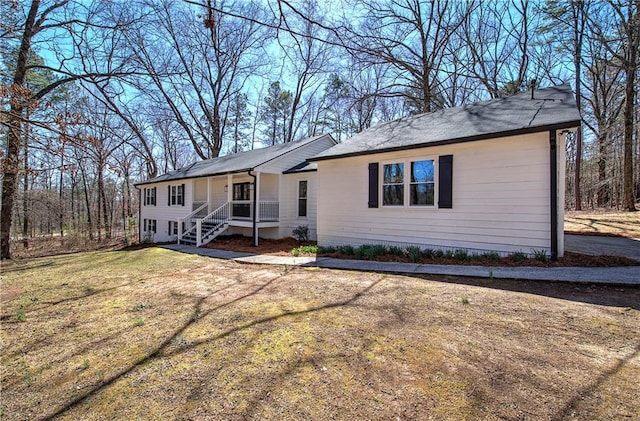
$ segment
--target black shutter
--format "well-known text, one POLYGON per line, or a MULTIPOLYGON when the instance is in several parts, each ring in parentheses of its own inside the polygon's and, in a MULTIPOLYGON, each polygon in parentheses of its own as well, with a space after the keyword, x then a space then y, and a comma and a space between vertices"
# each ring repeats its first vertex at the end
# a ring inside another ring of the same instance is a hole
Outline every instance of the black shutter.
POLYGON ((169 184, 168 189, 168 206, 171 206, 171 187, 169 184))
POLYGON ((180 185, 182 186, 181 202, 182 206, 185 206, 185 184, 180 185))
POLYGON ((452 199, 453 155, 444 155, 439 157, 439 175, 438 194, 439 198, 438 205, 439 208, 452 208, 452 199))
POLYGON ((378 199, 379 181, 378 177, 379 171, 379 163, 370 163, 368 169, 369 167, 369 188, 368 197, 369 195, 368 206, 370 208, 379 208, 378 199))
POLYGON ((154 187, 153 190, 153 205, 156 206, 156 204, 157 198, 156 200, 157 194, 157 187, 154 187))
POLYGON ((147 205, 147 189, 145 188, 143 188, 143 205, 147 205))

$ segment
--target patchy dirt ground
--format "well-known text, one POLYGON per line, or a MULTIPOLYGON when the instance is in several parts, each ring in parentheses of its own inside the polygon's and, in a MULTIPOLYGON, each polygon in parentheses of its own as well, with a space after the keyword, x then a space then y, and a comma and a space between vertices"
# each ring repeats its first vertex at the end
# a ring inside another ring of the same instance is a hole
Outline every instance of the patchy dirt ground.
POLYGON ((569 211, 565 213, 565 220, 564 225, 566 233, 595 235, 618 236, 632 238, 640 238, 640 212, 618 212, 607 210, 592 210, 590 211, 569 211))
POLYGON ((436 419, 440 420, 595 419, 603 420, 638 419, 637 406, 640 387, 640 289, 633 288, 445 277, 418 277, 317 269, 246 265, 150 247, 138 250, 99 252, 2 262, 2 291, 13 291, 2 295, 0 343, 1 414, 3 419, 196 419, 200 420, 289 419, 436 419))
MULTIPOLYGON (((639 265, 637 261, 628 258, 617 256, 592 256, 568 252, 565 252, 564 257, 553 262, 549 259, 541 260, 529 257, 522 260, 515 260, 509 257, 459 259, 454 257, 423 256, 414 261, 407 255, 395 255, 390 253, 375 257, 377 261, 415 262, 423 264, 456 265, 480 265, 493 267, 500 266, 564 267, 568 266, 601 267, 630 266, 639 265)), ((293 249, 301 246, 294 238, 289 238, 277 240, 260 239, 257 247, 252 245, 252 238, 235 235, 216 238, 213 242, 203 246, 209 248, 259 254, 283 256, 291 256, 293 249)), ((358 259, 357 255, 335 252, 331 253, 319 253, 320 256, 348 259, 358 259)), ((314 257, 316 253, 303 251, 298 254, 301 256, 314 257)), ((310 242, 305 244, 314 245, 310 242)))

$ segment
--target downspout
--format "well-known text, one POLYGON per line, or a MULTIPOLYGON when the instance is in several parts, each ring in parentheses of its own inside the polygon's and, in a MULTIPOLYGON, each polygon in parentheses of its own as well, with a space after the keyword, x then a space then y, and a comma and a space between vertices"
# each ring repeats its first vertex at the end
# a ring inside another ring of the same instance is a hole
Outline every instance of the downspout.
POLYGON ((139 187, 135 186, 138 191, 138 232, 139 236, 138 238, 138 242, 140 245, 142 238, 142 224, 141 215, 142 199, 141 197, 142 191, 139 187))
POLYGON ((252 174, 252 170, 248 170, 248 175, 252 177, 254 181, 253 184, 254 185, 253 194, 252 216, 253 234, 252 245, 256 247, 258 246, 258 237, 257 214, 257 187, 258 189, 257 180, 257 175, 252 174))
POLYGON ((557 139, 556 130, 550 130, 549 134, 550 150, 550 192, 551 232, 551 242, 550 246, 551 254, 551 260, 556 261, 558 258, 558 207, 557 174, 557 139))

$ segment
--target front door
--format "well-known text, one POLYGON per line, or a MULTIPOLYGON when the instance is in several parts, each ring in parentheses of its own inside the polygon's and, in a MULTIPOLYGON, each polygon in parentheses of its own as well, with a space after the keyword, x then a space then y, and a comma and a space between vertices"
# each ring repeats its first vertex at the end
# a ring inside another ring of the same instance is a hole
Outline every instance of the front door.
POLYGON ((232 217, 251 218, 251 202, 250 204, 251 197, 250 186, 250 182, 245 182, 241 183, 233 183, 233 196, 232 217))

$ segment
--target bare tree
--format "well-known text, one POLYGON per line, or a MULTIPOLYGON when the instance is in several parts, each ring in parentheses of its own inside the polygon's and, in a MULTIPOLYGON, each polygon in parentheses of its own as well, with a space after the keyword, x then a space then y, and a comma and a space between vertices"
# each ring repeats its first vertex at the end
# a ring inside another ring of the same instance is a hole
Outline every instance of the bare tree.
POLYGON ((465 20, 469 10, 465 3, 454 1, 423 2, 418 0, 404 0, 389 2, 372 0, 359 2, 358 6, 368 12, 361 19, 358 27, 345 23, 344 27, 351 27, 347 40, 349 50, 363 61, 371 65, 385 64, 392 69, 380 95, 386 96, 402 97, 413 111, 418 113, 427 112, 443 106, 439 93, 439 84, 443 77, 442 70, 447 44, 451 36, 455 33, 465 20))

